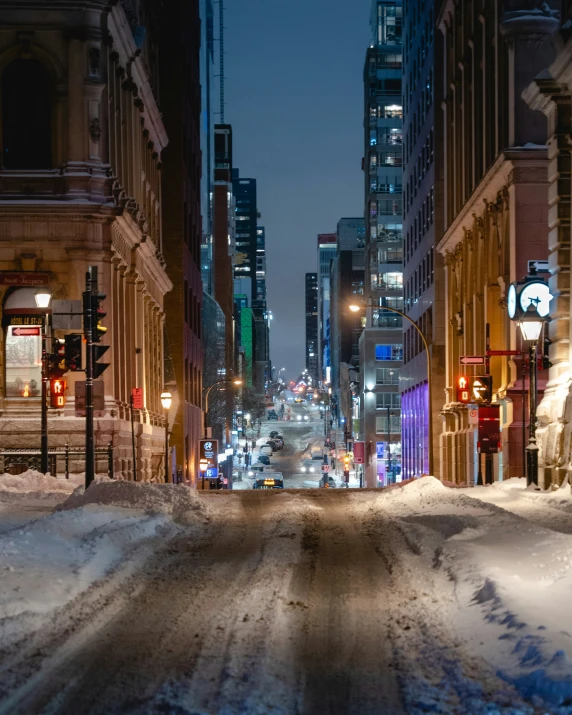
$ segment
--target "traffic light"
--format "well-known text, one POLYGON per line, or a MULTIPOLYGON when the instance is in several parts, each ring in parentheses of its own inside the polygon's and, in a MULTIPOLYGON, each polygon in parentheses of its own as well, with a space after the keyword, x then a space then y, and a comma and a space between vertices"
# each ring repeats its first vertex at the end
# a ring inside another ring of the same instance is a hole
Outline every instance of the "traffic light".
POLYGON ((543 343, 542 367, 542 369, 549 369, 552 365, 549 354, 549 349, 552 342, 548 337, 545 337, 543 343))
POLYGON ((470 377, 462 375, 458 378, 457 383, 457 402, 466 403, 470 402, 470 377))
POLYGON ((73 371, 82 371, 82 337, 80 333, 65 335, 65 362, 68 370, 73 371))
POLYGON ((60 409, 64 408, 66 400, 65 396, 66 388, 66 381, 60 378, 52 378, 50 381, 50 403, 52 408, 60 409))
POLYGON ((58 339, 54 339, 52 345, 52 352, 48 356, 48 376, 50 379, 55 378, 60 378, 67 372, 66 359, 66 353, 65 355, 66 348, 64 340, 58 339))
POLYGON ((106 313, 102 308, 101 303, 107 296, 97 291, 91 294, 92 324, 93 328, 92 335, 92 339, 94 343, 100 342, 101 338, 104 337, 107 331, 107 327, 101 325, 101 320, 106 317, 106 313))
POLYGON ((343 457, 343 462, 344 472, 347 471, 349 472, 351 460, 351 458, 349 454, 345 454, 343 457))
POLYGON ((109 363, 98 363, 97 361, 109 350, 109 346, 103 345, 92 345, 93 355, 93 379, 96 379, 109 367, 109 363))

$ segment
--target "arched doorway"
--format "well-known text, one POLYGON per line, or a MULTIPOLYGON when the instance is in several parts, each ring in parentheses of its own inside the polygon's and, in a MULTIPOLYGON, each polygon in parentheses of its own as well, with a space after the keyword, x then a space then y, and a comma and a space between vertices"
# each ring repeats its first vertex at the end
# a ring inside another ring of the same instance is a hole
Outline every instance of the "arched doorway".
POLYGON ((10 398, 39 398, 41 394, 41 359, 42 355, 41 334, 41 327, 45 311, 38 309, 35 300, 36 288, 18 288, 8 294, 3 304, 3 325, 5 332, 4 348, 5 356, 5 397, 10 398))

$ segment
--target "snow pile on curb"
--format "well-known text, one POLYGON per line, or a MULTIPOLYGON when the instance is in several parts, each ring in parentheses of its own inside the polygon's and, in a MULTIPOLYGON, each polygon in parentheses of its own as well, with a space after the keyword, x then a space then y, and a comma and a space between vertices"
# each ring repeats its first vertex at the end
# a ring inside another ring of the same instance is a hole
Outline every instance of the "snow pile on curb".
POLYGON ((196 524, 197 520, 208 521, 207 508, 204 502, 194 490, 184 485, 138 483, 126 481, 101 481, 92 483, 86 492, 83 488, 78 488, 58 509, 67 510, 90 505, 102 505, 141 510, 147 514, 162 514, 171 516, 174 521, 187 525, 196 524))
POLYGON ((0 474, 0 493, 22 494, 35 493, 48 493, 52 492, 65 493, 72 493, 77 487, 79 483, 78 475, 74 475, 73 479, 68 480, 60 478, 55 478, 48 474, 44 474, 34 470, 29 470, 19 475, 14 475, 6 473, 0 474))

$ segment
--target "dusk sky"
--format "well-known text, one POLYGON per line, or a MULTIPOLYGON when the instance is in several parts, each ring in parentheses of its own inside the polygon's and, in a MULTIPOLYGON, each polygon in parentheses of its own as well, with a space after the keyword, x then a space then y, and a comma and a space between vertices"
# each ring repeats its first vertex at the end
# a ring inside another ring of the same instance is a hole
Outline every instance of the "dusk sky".
POLYGON ((239 168, 242 177, 257 179, 260 224, 266 227, 268 278, 268 305, 275 317, 271 333, 271 356, 273 367, 287 367, 286 376, 293 377, 305 367, 305 331, 304 273, 317 270, 317 233, 335 232, 339 217, 363 215, 363 174, 360 167, 363 150, 363 66, 369 39, 369 0, 294 0, 284 3, 273 0, 231 0, 225 6, 225 88, 226 98, 225 121, 233 125, 234 166, 239 168))

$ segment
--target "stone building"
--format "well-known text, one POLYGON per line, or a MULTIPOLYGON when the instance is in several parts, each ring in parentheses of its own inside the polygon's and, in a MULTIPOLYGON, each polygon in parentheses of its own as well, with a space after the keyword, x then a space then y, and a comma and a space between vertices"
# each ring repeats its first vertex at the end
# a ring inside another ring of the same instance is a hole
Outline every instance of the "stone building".
MULTIPOLYGON (((507 315, 506 298, 508 285, 526 275, 528 260, 548 258, 548 225, 556 226, 559 212, 555 199, 557 161, 559 134, 546 146, 550 126, 544 114, 526 103, 521 95, 533 79, 549 65, 555 53, 553 37, 559 26, 555 4, 517 0, 501 3, 496 0, 469 1, 461 3, 445 0, 437 17, 439 53, 444 62, 441 75, 435 78, 443 94, 441 117, 444 143, 436 148, 443 167, 443 194, 435 202, 442 213, 443 233, 436 248, 445 260, 446 301, 446 380, 443 433, 441 437, 441 478, 459 483, 473 483, 477 470, 477 437, 475 425, 470 424, 467 406, 457 402, 456 385, 461 372, 483 372, 486 368, 460 368, 462 355, 486 355, 488 326, 490 348, 494 350, 521 349, 521 333, 507 315)), ((494 458, 495 479, 524 475, 523 451, 526 420, 522 364, 507 357, 492 357, 490 362, 495 402, 500 405, 502 451, 494 458)), ((551 228, 552 262, 557 239, 561 228, 551 228)), ((538 88, 536 104, 543 104, 538 88)), ((540 373, 540 387, 544 385, 545 374, 540 373)), ((557 131, 553 118, 551 132, 557 131)))
MULTIPOLYGON (((102 375, 106 400, 102 416, 96 418, 96 447, 115 444, 115 470, 127 478, 132 478, 130 398, 132 387, 144 389, 144 408, 135 412, 134 425, 139 479, 163 473, 164 415, 160 401, 163 379, 164 296, 171 288, 162 253, 161 200, 161 155, 168 140, 158 106, 157 9, 161 3, 96 0, 85 2, 48 3, 43 0, 0 3, 0 76, 2 113, 0 187, 0 309, 3 317, 0 335, 0 447, 40 447, 39 338, 14 336, 14 321, 38 319, 33 286, 45 281, 55 299, 81 299, 88 265, 98 266, 108 331, 103 343, 111 347, 105 358, 112 364, 102 375)), ((50 410, 48 430, 51 448, 67 443, 80 447, 84 444, 84 419, 74 414, 74 384, 83 373, 67 373, 67 406, 62 410, 50 410)), ((54 337, 63 337, 65 332, 55 331, 54 337)))
MULTIPOLYGON (((542 112, 548 123, 547 160, 548 191, 545 200, 544 209, 547 214, 547 244, 550 273, 549 284, 552 297, 548 329, 550 341, 550 367, 544 397, 538 408, 537 442, 539 447, 539 484, 544 487, 561 484, 566 477, 570 478, 572 458, 571 449, 572 401, 571 388, 572 380, 571 367, 572 361, 570 335, 570 202, 572 193, 570 148, 572 112, 572 36, 570 29, 572 18, 572 1, 563 0, 561 10, 558 54, 523 92, 522 98, 531 107, 542 112)), ((539 22, 532 24, 529 14, 522 13, 520 22, 528 31, 531 41, 535 41, 540 23, 550 31, 556 23, 546 10, 538 9, 537 13, 539 22)))

